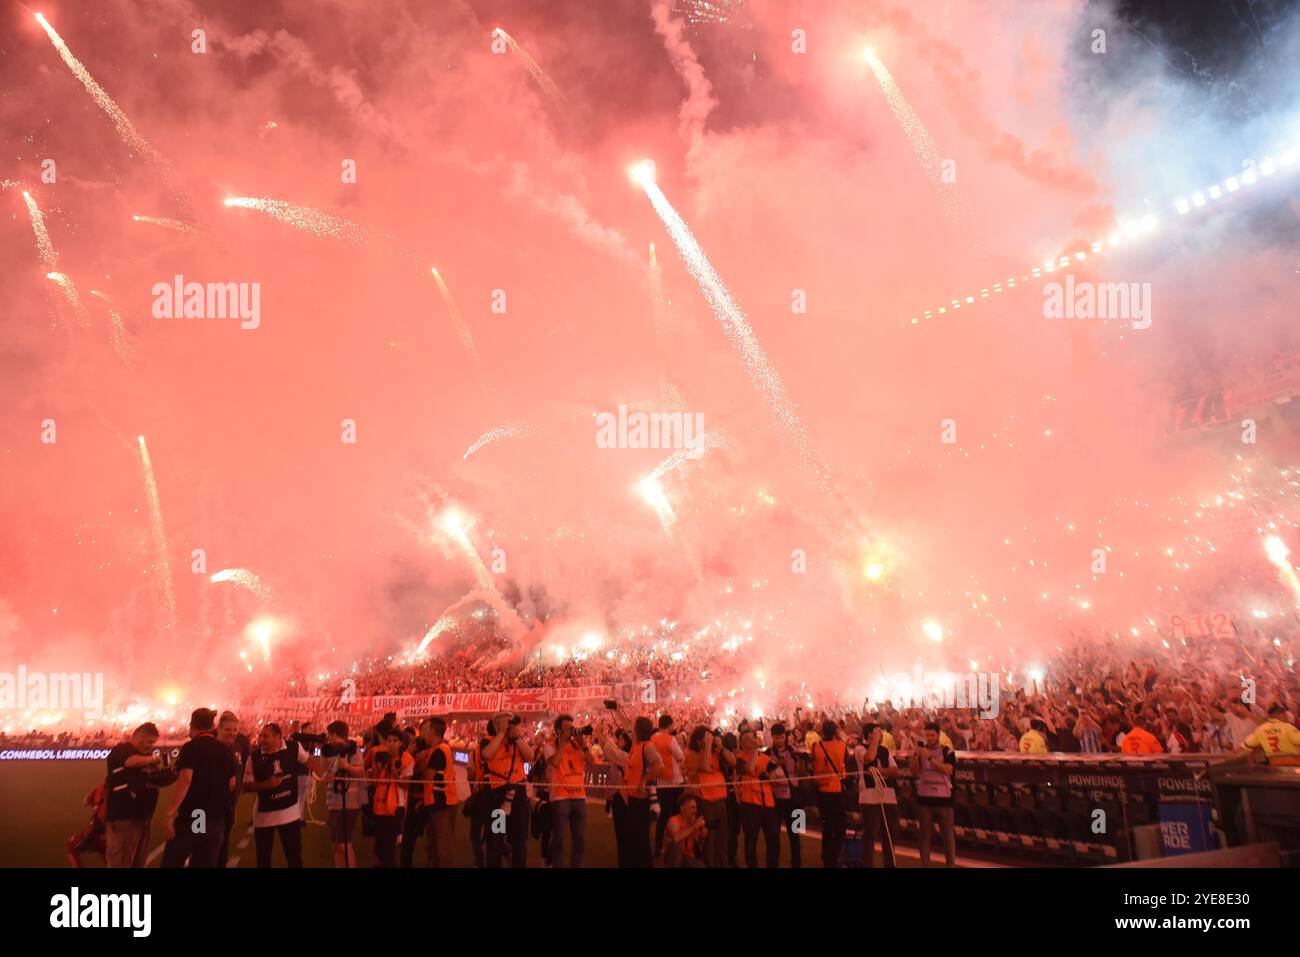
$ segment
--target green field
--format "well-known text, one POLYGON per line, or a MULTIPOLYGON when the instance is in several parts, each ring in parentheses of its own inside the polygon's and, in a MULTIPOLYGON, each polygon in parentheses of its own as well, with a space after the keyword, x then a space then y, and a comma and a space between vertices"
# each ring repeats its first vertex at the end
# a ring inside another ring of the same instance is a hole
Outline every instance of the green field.
MULTIPOLYGON (((63 847, 67 837, 84 829, 91 811, 80 803, 101 780, 106 766, 101 761, 45 761, 0 763, 0 866, 65 866, 63 847)), ((614 867, 617 861, 612 827, 599 803, 589 805, 586 850, 587 866, 614 867)), ((238 867, 255 867, 255 855, 250 828, 252 797, 241 797, 235 825, 231 834, 231 857, 238 856, 238 867)), ((308 825, 304 834, 304 863, 310 867, 331 867, 333 858, 325 827, 308 825)), ((455 864, 472 866, 467 819, 456 818, 455 864)), ((150 866, 157 866, 163 838, 162 810, 170 799, 164 788, 150 843, 155 853, 150 866)), ((820 841, 807 835, 801 839, 804 866, 820 867, 820 841)), ((359 866, 370 867, 375 863, 371 841, 360 837, 359 826, 354 837, 359 866)), ((318 788, 317 800, 310 813, 314 820, 325 821, 323 789, 318 788)), ((536 840, 529 843, 530 866, 543 867, 536 840)), ((102 860, 95 855, 84 855, 84 866, 102 867, 102 860)), ((788 866, 788 846, 782 834, 782 865, 788 866)), ((415 866, 424 864, 424 846, 416 848, 415 866)), ((914 857, 901 856, 900 866, 914 866, 918 863, 914 857)), ((275 851, 275 866, 284 865, 278 842, 275 851)))

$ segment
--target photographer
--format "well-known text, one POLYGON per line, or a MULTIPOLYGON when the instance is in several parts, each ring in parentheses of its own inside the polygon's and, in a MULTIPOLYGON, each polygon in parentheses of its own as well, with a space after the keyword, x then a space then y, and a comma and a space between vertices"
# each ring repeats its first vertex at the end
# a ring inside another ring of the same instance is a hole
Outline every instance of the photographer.
POLYGON ((225 831, 225 819, 238 776, 232 751, 215 739, 215 711, 200 707, 192 713, 190 721, 190 739, 180 750, 176 765, 179 776, 172 805, 165 816, 166 845, 160 866, 170 868, 178 867, 211 868, 219 866, 218 856, 225 831))
POLYGON ((586 741, 586 736, 594 731, 591 726, 576 730, 572 715, 563 714, 554 719, 555 740, 544 745, 544 754, 553 776, 549 807, 552 818, 551 860, 554 867, 562 867, 566 840, 570 847, 568 867, 582 868, 585 842, 586 804, 585 767, 596 765, 596 759, 586 741))
POLYGON ((724 750, 721 736, 701 725, 693 729, 688 742, 688 752, 685 764, 689 786, 699 802, 699 812, 707 828, 707 837, 704 849, 704 860, 709 867, 724 867, 728 839, 727 790, 723 766, 735 762, 734 754, 724 750))
POLYGON ((659 810, 654 782, 663 769, 659 754, 650 741, 654 731, 654 723, 646 716, 635 719, 632 735, 633 741, 629 752, 623 751, 601 732, 596 732, 606 759, 623 769, 623 781, 621 792, 627 807, 621 832, 616 826, 616 840, 622 849, 620 866, 648 868, 654 866, 650 843, 650 829, 652 818, 659 810))
POLYGON ((839 728, 834 720, 827 719, 822 722, 819 736, 810 746, 813 759, 813 775, 818 787, 818 802, 822 831, 822 862, 824 868, 837 868, 845 836, 846 820, 846 806, 843 781, 845 770, 846 744, 839 737, 839 728))
POLYGON ((152 819, 158 800, 160 783, 170 783, 170 774, 162 771, 163 757, 151 753, 159 735, 157 727, 152 723, 145 723, 135 729, 129 740, 114 747, 108 755, 107 795, 105 817, 105 863, 107 867, 124 868, 145 867, 152 819))
POLYGON ((765 866, 770 869, 779 867, 780 831, 773 788, 770 779, 783 777, 783 770, 769 755, 759 750, 755 730, 747 729, 740 735, 740 749, 737 755, 737 769, 740 822, 744 833, 745 864, 747 868, 757 868, 757 848, 759 832, 763 834, 765 850, 765 866))
POLYGON ((348 725, 339 719, 327 725, 324 745, 321 749, 321 755, 325 762, 326 805, 329 832, 335 867, 351 868, 356 866, 355 852, 351 840, 356 821, 367 798, 366 789, 362 781, 365 776, 364 762, 356 744, 348 738, 348 725))
POLYGON ((423 803, 426 818, 427 862, 428 867, 451 867, 451 852, 459 795, 455 775, 454 754, 445 739, 446 721, 439 717, 430 717, 421 721, 420 734, 428 746, 417 759, 417 775, 424 780, 423 803))
POLYGON ((665 829, 669 818, 677 813, 677 804, 683 789, 684 781, 683 767, 685 755, 675 733, 673 718, 665 713, 658 718, 658 730, 652 737, 651 742, 659 753, 664 771, 657 788, 662 810, 657 820, 653 848, 657 858, 662 852, 665 829))
POLYGON ((789 744, 785 725, 776 722, 770 729, 772 743, 767 752, 781 767, 783 774, 771 781, 778 819, 787 832, 791 858, 791 869, 801 868, 801 837, 795 830, 795 810, 799 808, 798 789, 793 780, 797 775, 795 755, 789 744))
POLYGON ((414 771, 414 760, 403 749, 404 734, 395 726, 389 726, 384 744, 368 751, 366 757, 368 776, 377 780, 372 801, 374 820, 374 844, 377 867, 396 867, 396 843, 401 830, 407 804, 407 790, 414 771))
POLYGON ((488 824, 487 843, 487 867, 502 868, 506 856, 510 855, 512 868, 525 868, 527 864, 527 844, 529 833, 529 803, 524 783, 526 775, 524 764, 534 759, 533 751, 522 736, 519 717, 505 711, 494 716, 489 723, 489 736, 480 740, 484 776, 490 793, 484 804, 488 824))
POLYGON ((920 827, 921 867, 928 867, 934 821, 938 820, 943 838, 947 867, 955 867, 955 840, 953 810, 953 784, 956 766, 955 752, 939 743, 940 727, 933 721, 925 723, 924 744, 916 746, 911 758, 911 771, 916 780, 916 789, 920 827))
POLYGON ((270 723, 263 727, 258 746, 250 756, 243 777, 244 789, 255 795, 253 818, 257 863, 258 868, 271 868, 275 836, 278 832, 287 867, 302 868, 301 806, 299 799, 300 776, 310 771, 310 756, 297 740, 286 741, 278 724, 270 723))
POLYGON ((875 841, 880 836, 883 866, 889 868, 897 866, 894 843, 900 832, 900 820, 895 789, 888 784, 898 776, 897 765, 891 753, 883 744, 883 731, 877 724, 869 723, 864 726, 865 743, 857 746, 855 753, 858 769, 858 797, 864 825, 861 859, 862 867, 874 867, 875 841))

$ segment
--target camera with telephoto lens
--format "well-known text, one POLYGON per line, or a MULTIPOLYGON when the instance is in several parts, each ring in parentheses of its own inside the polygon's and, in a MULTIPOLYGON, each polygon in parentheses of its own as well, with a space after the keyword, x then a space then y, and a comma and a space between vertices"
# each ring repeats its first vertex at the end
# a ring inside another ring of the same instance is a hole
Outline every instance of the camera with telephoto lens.
POLYGON ((594 731, 593 725, 588 724, 573 730, 579 735, 584 737, 593 735, 594 731))
POLYGON ((386 751, 377 751, 374 757, 374 763, 378 766, 388 767, 392 756, 390 752, 386 751))
POLYGON ((610 711, 616 711, 619 707, 619 702, 615 699, 605 699, 603 702, 604 707, 610 711))
POLYGON ((331 758, 343 756, 350 757, 356 753, 357 749, 357 745, 355 741, 348 740, 343 744, 333 744, 328 741, 320 745, 320 754, 324 757, 331 758))

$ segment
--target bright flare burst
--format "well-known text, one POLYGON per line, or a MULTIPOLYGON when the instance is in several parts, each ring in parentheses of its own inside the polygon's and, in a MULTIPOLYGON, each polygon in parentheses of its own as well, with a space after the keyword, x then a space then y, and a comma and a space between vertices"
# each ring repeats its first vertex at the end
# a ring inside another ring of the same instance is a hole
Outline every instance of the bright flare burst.
POLYGON ((455 544, 465 558, 467 564, 474 573, 476 581, 480 587, 495 594, 496 588, 490 572, 474 548, 467 534, 471 523, 460 510, 452 506, 442 514, 439 523, 442 530, 455 544))
POLYGON ((264 661, 269 661, 271 656, 271 642, 279 630, 277 622, 272 618, 264 617, 252 620, 245 628, 245 637, 259 649, 264 661))
POLYGON ((162 591, 164 619, 170 641, 174 643, 177 626, 177 609, 168 553, 168 546, 157 484, 144 435, 139 435, 138 442, 142 467, 150 509, 152 534, 155 553, 155 569, 162 591))
POLYGON ((222 570, 210 576, 210 582, 215 583, 231 582, 249 591, 261 601, 268 604, 273 603, 275 599, 273 591, 255 574, 245 569, 237 568, 231 568, 222 570))
POLYGON ((657 479, 649 475, 637 484, 636 489, 641 496, 654 510, 666 535, 671 539, 673 526, 676 522, 676 514, 657 479))
POLYGON ((551 79, 528 53, 522 49, 512 36, 503 29, 498 27, 494 30, 494 34, 505 40, 511 51, 518 57, 534 80, 547 96, 556 104, 567 104, 567 99, 551 79))
POLYGON ((1290 589, 1296 601, 1297 607, 1300 607, 1300 579, 1294 567, 1289 561, 1289 549, 1279 537, 1274 535, 1267 538, 1264 544, 1265 552, 1270 562, 1276 566, 1280 576, 1290 589))
POLYGON ((776 420, 796 449, 802 463, 816 474, 823 488, 829 491, 829 482, 826 470, 813 448, 792 399, 788 395, 778 373, 768 358, 739 306, 735 302, 688 227, 655 182, 654 164, 647 160, 634 165, 629 172, 635 182, 644 190, 669 233, 686 268, 697 282, 730 343, 740 355, 752 382, 767 403, 776 420))
POLYGON ((22 195, 28 211, 40 261, 43 267, 52 272, 57 264, 57 255, 45 226, 43 214, 36 202, 28 191, 24 190, 22 195))

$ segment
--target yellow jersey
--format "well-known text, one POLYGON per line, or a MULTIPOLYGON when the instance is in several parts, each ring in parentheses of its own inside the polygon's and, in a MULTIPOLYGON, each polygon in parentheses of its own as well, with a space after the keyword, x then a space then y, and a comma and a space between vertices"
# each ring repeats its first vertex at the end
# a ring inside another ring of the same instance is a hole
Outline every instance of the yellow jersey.
POLYGON ((1257 747, 1262 748, 1266 755, 1284 755, 1300 756, 1300 731, 1294 726, 1279 720, 1267 720, 1259 725, 1256 730, 1244 739, 1243 746, 1250 748, 1257 747))
POLYGON ((1022 735, 1019 742, 1019 752, 1023 754, 1043 754, 1048 752, 1046 740, 1040 732, 1031 729, 1022 735))

